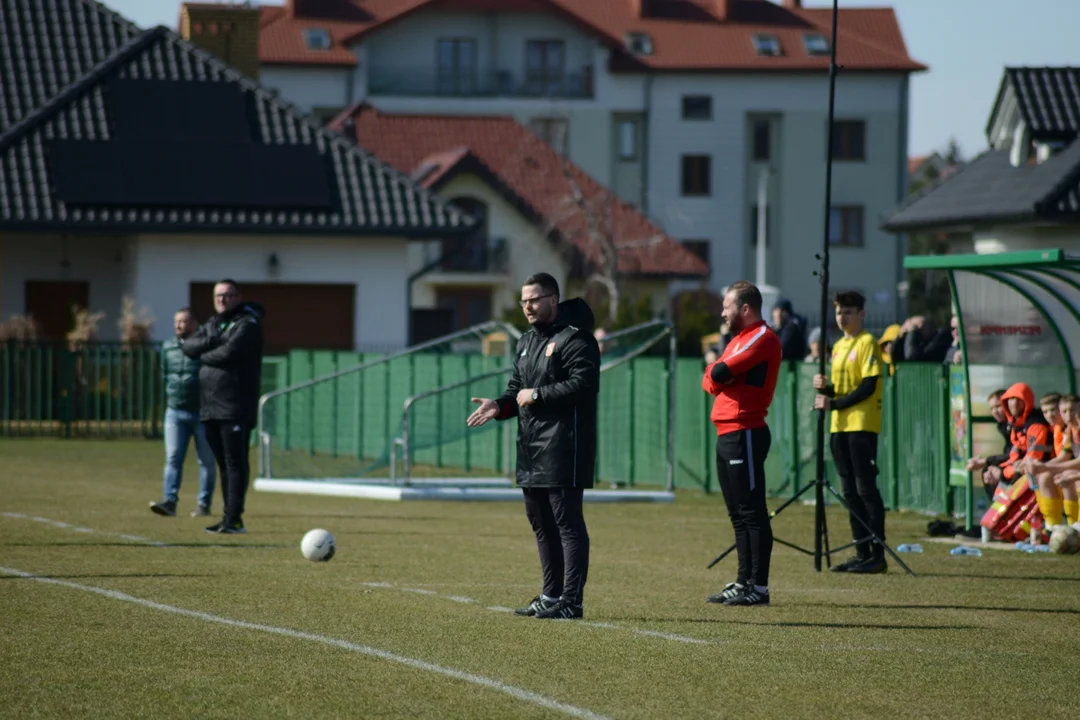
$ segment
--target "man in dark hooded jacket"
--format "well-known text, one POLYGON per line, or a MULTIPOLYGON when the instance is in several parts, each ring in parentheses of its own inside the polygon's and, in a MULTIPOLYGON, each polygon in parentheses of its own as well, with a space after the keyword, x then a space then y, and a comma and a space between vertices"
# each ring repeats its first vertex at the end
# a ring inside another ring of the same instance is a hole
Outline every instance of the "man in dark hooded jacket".
POLYGON ((477 427, 493 419, 504 420, 517 415, 519 422, 517 445, 517 485, 523 489, 527 515, 536 536, 543 574, 543 592, 515 613, 549 620, 582 618, 583 589, 588 575, 589 538, 583 516, 583 490, 593 486, 595 464, 600 361, 600 350, 593 333, 593 312, 583 300, 575 299, 560 303, 558 282, 548 273, 537 273, 524 281, 520 303, 532 328, 519 340, 513 373, 504 394, 496 399, 472 398, 480 406, 467 419, 469 427, 477 427))
POLYGON ((261 321, 264 313, 260 304, 244 302, 238 284, 227 278, 214 285, 214 305, 217 313, 192 336, 183 340, 182 347, 186 355, 199 361, 200 417, 220 471, 224 500, 224 517, 220 522, 205 529, 211 533, 246 533, 242 518, 250 471, 248 456, 251 432, 256 422, 264 339, 261 321))

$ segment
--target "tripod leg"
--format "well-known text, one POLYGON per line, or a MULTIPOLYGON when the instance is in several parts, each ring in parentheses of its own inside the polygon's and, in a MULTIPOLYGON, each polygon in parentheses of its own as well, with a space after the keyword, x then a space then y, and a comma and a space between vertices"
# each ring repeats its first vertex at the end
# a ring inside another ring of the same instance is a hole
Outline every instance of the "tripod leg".
MULTIPOLYGON (((816 486, 813 482, 801 488, 798 492, 769 514, 770 521, 800 497, 808 490, 816 486)), ((724 552, 716 558, 705 568, 709 570, 734 550, 737 547, 733 544, 724 552)), ((783 541, 775 540, 803 552, 808 552, 802 549, 783 541)))
POLYGON ((875 543, 883 547, 908 574, 914 576, 915 574, 891 548, 880 538, 876 535, 865 520, 857 514, 852 513, 842 495, 826 483, 826 487, 832 495, 836 497, 844 508, 862 525, 866 532, 868 537, 875 543))
POLYGON ((737 547, 733 543, 730 547, 717 557, 708 565, 706 569, 710 569, 714 566, 733 551, 737 547))

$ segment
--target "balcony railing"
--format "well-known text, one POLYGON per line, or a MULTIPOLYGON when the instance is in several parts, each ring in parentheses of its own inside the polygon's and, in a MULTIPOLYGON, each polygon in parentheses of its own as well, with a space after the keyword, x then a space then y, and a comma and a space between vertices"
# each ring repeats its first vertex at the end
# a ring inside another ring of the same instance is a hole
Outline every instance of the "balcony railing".
POLYGON ((437 68, 369 68, 368 93, 373 96, 422 97, 468 97, 481 98, 490 97, 584 99, 593 98, 593 75, 591 65, 556 76, 548 75, 542 76, 504 70, 477 71, 472 73, 457 71, 441 71, 437 68))
POLYGON ((441 243, 441 254, 444 259, 440 267, 441 272, 505 274, 509 267, 509 246, 505 239, 488 240, 446 239, 441 243), (463 247, 458 243, 464 243, 463 247))

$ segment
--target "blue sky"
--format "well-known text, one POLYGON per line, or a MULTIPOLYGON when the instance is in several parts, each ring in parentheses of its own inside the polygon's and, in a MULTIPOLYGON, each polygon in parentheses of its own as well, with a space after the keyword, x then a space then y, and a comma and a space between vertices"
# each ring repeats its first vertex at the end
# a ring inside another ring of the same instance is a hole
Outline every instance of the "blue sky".
MULTIPOLYGON (((967 157, 985 148, 984 127, 1005 66, 1080 65, 1080 0, 840 0, 840 7, 895 7, 911 56, 930 67, 930 71, 913 76, 911 95, 910 153, 914 155, 944 148, 953 136, 967 157)), ((104 0, 108 5, 143 27, 162 24, 175 29, 181 0, 104 0)), ((804 0, 807 7, 831 6, 830 0, 804 0)))

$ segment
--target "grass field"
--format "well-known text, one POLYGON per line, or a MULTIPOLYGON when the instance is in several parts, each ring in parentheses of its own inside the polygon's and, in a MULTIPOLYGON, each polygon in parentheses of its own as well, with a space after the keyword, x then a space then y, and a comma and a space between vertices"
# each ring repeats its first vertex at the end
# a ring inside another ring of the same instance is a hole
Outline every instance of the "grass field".
MULTIPOLYGON (((584 622, 543 622, 506 613, 536 594, 539 574, 534 542, 520 504, 403 504, 249 493, 246 537, 205 535, 206 518, 190 519, 197 484, 191 464, 181 496, 182 517, 160 519, 146 508, 160 494, 162 450, 155 441, 0 441, 0 717, 75 717, 625 718, 830 717, 1075 717, 1080 678, 1080 557, 985 550, 982 558, 949 556, 947 545, 924 543, 924 555, 906 555, 918 577, 906 577, 895 564, 884 577, 814 573, 812 559, 778 545, 774 553, 771 608, 727 608, 702 603, 734 575, 734 558, 706 571, 705 565, 732 541, 721 498, 683 492, 672 505, 587 505, 593 548, 584 622), (338 539, 338 556, 328 564, 306 562, 297 549, 304 531, 327 527, 338 539)), ((813 514, 795 505, 774 521, 777 536, 810 544, 813 514)), ((915 540, 924 534, 927 517, 895 514, 888 518, 891 544, 915 540)), ((845 519, 832 507, 829 520, 834 544, 846 543, 845 519)))

